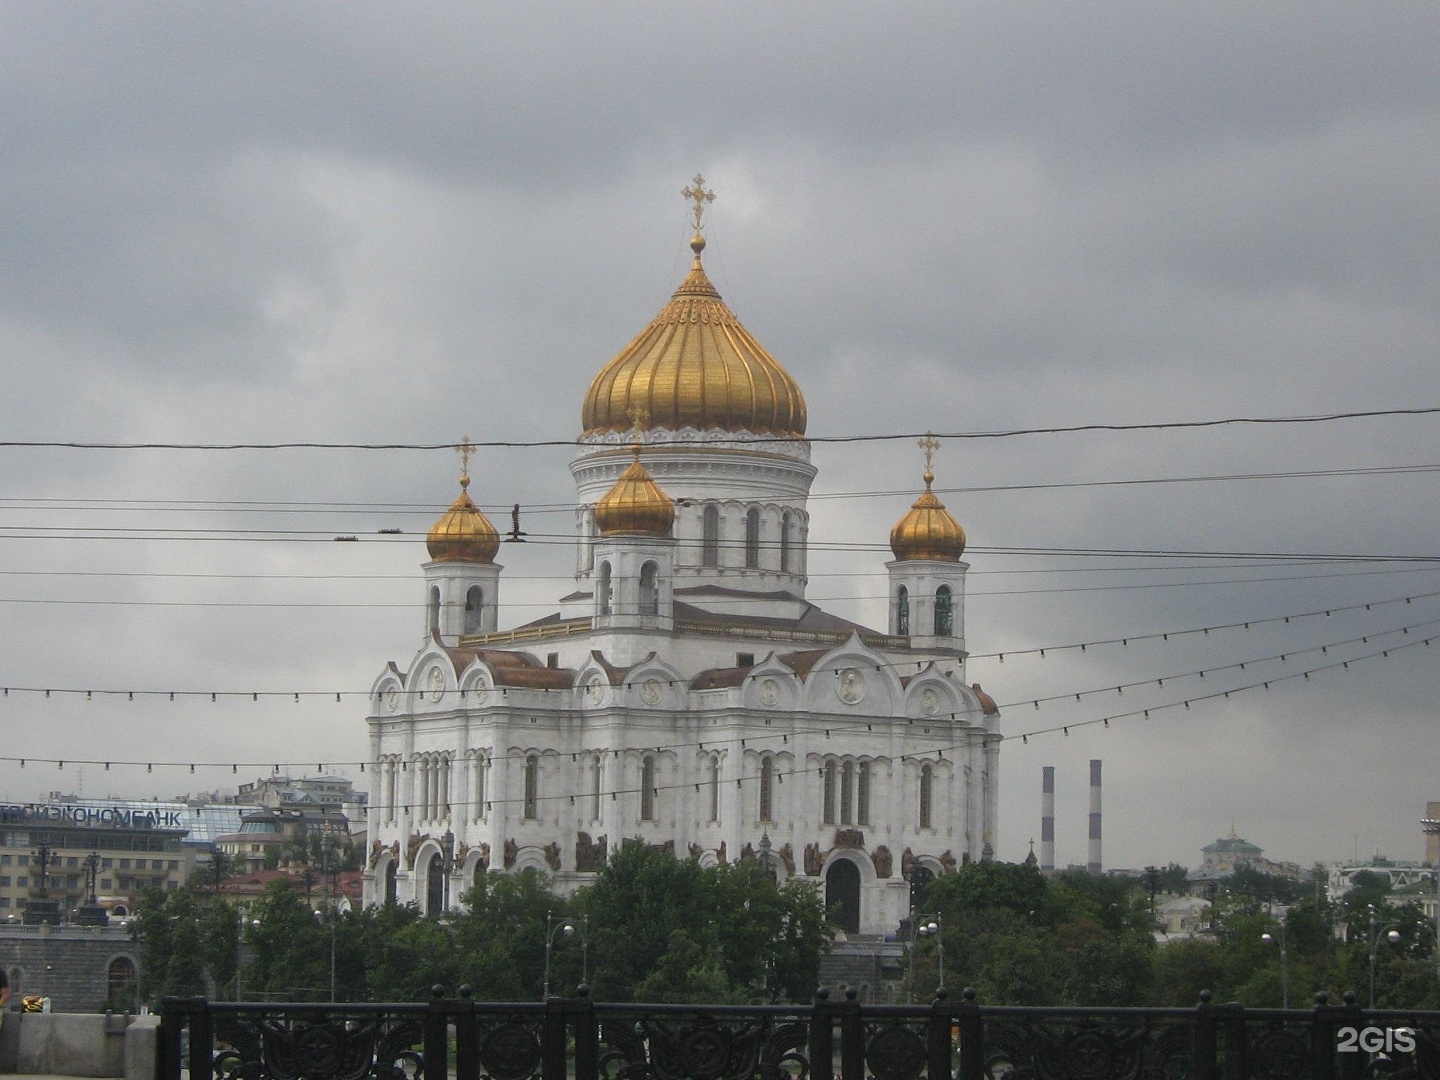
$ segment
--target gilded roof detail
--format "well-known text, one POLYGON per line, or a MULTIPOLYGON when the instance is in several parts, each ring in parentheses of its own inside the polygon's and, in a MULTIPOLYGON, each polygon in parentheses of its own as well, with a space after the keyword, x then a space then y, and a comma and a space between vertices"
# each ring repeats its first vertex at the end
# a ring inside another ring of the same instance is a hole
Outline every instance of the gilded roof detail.
POLYGON ((804 399, 797 383, 734 316, 706 275, 700 258, 706 241, 698 234, 690 244, 695 255, 689 274, 653 321, 600 371, 591 384, 581 411, 585 435, 628 430, 637 411, 648 415, 647 429, 724 430, 797 437, 803 436, 807 421, 804 399))
POLYGON ((891 530, 890 545, 896 559, 904 561, 927 560, 959 562, 967 544, 964 530, 932 491, 933 473, 927 468, 924 476, 925 490, 906 513, 891 530))
POLYGON ((427 548, 431 559, 438 562, 455 561, 492 563, 499 549, 499 535, 494 526, 468 495, 469 475, 462 475, 460 495, 434 524, 427 535, 427 548))
POLYGON ((670 536, 675 517, 674 503, 658 486, 640 461, 637 447, 635 458, 609 491, 596 503, 594 523, 602 536, 635 535, 661 537, 670 536))

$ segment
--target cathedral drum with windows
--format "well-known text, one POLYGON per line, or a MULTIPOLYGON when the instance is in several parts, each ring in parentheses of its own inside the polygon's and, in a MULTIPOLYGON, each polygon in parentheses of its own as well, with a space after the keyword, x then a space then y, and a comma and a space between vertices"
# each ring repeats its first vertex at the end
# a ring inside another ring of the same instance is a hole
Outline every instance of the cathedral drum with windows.
POLYGON ((460 495, 429 533, 424 645, 405 670, 391 663, 373 685, 368 723, 375 789, 370 800, 365 902, 414 902, 431 915, 456 906, 479 871, 542 870, 561 891, 583 886, 623 842, 644 843, 708 865, 758 857, 782 880, 801 879, 823 893, 831 919, 851 936, 893 934, 910 907, 911 886, 970 860, 991 858, 996 826, 999 718, 993 699, 965 681, 963 530, 931 490, 934 440, 925 439, 924 490, 890 532, 889 625, 884 633, 827 613, 805 599, 811 465, 805 404, 797 383, 731 313, 703 269, 699 194, 690 273, 654 320, 596 375, 583 402, 579 452, 571 467, 578 494, 576 587, 547 618, 501 630, 499 536, 468 493, 468 468, 462 471, 460 495))

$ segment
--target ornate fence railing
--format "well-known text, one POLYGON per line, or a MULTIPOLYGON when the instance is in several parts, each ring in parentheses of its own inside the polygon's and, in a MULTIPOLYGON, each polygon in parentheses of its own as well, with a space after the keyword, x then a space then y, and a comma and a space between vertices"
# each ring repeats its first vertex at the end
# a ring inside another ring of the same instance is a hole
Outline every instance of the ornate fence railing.
POLYGON ((438 986, 429 1002, 376 1004, 229 1003, 167 998, 161 1016, 161 1080, 424 1080, 840 1080, 1240 1080, 1410 1080, 1440 1080, 1440 1013, 1362 1010, 1348 993, 1344 1004, 1329 1005, 1322 995, 1313 1009, 1257 1009, 1202 1001, 1194 1008, 1024 1008, 981 1005, 969 989, 956 1001, 942 995, 928 1006, 861 1005, 851 991, 834 998, 824 990, 807 1006, 626 1005, 592 1002, 584 995, 532 1004, 474 1001, 467 988, 449 999, 438 986))

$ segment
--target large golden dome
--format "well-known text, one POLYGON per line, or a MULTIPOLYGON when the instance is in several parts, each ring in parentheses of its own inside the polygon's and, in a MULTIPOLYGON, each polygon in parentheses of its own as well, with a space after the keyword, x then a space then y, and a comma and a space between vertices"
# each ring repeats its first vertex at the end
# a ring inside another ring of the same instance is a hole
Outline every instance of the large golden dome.
POLYGON ((746 431, 757 434, 801 437, 806 429, 806 406, 797 383, 732 314, 704 272, 700 257, 706 242, 698 233, 690 244, 695 254, 690 273, 655 319, 593 379, 582 409, 582 426, 586 435, 631 429, 636 415, 648 416, 645 429, 746 431))
POLYGON ((461 494, 434 524, 427 535, 427 549, 432 560, 439 562, 458 561, 492 563, 499 549, 499 535, 494 526, 468 495, 469 475, 461 475, 461 494))
POLYGON ((600 534, 605 536, 630 535, 669 537, 675 517, 674 503, 659 487, 639 460, 638 448, 634 460, 621 475, 609 492, 596 503, 595 524, 600 534))
POLYGON ((896 559, 902 561, 927 560, 959 562, 967 543, 964 530, 931 490, 934 476, 928 467, 924 475, 925 490, 908 511, 891 530, 890 545, 896 559))

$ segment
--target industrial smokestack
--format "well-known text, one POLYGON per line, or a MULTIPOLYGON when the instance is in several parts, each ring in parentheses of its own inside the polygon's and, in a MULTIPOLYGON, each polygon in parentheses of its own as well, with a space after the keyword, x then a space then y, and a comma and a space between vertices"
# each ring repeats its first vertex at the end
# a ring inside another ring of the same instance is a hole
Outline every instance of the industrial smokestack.
POLYGON ((1102 868, 1101 851, 1101 759, 1091 759, 1090 764, 1089 850, 1087 869, 1092 873, 1100 873, 1102 868))
POLYGON ((1044 871, 1054 871, 1054 814, 1055 768, 1047 765, 1042 772, 1042 804, 1040 869, 1044 871))

